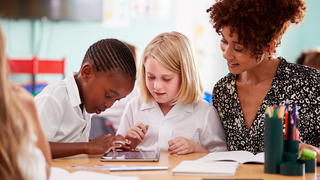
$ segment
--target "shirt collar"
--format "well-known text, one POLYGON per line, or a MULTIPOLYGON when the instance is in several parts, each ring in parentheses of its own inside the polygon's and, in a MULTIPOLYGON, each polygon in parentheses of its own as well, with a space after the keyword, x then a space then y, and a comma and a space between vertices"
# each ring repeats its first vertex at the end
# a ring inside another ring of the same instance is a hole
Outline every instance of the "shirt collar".
POLYGON ((151 102, 145 103, 147 102, 142 102, 141 107, 140 105, 140 109, 141 111, 149 109, 156 108, 158 106, 154 100, 149 101, 151 102))
POLYGON ((73 73, 72 75, 67 76, 64 81, 66 85, 67 91, 68 97, 69 95, 70 102, 73 107, 79 106, 81 103, 81 101, 78 87, 75 80, 73 73))
MULTIPOLYGON (((194 109, 194 108, 193 104, 176 104, 172 109, 172 110, 175 109, 175 111, 178 111, 192 113, 194 109)), ((156 101, 153 100, 148 103, 145 103, 143 102, 140 108, 141 111, 154 108, 159 108, 159 106, 156 101)))

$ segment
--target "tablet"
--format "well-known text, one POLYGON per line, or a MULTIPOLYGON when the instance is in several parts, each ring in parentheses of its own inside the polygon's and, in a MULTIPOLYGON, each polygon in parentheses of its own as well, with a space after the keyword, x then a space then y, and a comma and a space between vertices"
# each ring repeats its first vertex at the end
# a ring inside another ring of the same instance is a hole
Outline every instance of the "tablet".
POLYGON ((103 155, 100 159, 102 161, 154 161, 152 162, 159 161, 159 159, 160 153, 156 151, 119 151, 115 152, 109 152, 103 155))

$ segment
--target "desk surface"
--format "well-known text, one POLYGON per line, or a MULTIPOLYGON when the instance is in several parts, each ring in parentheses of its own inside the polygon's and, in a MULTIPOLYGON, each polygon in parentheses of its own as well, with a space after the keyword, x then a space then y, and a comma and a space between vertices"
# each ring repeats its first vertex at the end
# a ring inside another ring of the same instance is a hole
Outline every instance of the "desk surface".
MULTIPOLYGON (((184 160, 194 160, 200 158, 206 154, 200 153, 195 153, 187 155, 174 156, 162 151, 159 162, 102 162, 99 160, 100 156, 79 155, 63 158, 53 160, 52 164, 54 167, 58 167, 63 168, 71 172, 73 171, 77 171, 77 169, 71 168, 69 167, 73 165, 91 166, 99 164, 111 164, 144 165, 157 165, 168 166, 170 170, 158 171, 133 171, 121 172, 95 171, 109 174, 114 175, 135 176, 139 176, 141 180, 196 180, 200 180, 204 177, 196 176, 172 176, 171 170, 181 161, 184 160)), ((307 173, 305 177, 296 177, 284 176, 269 174, 264 174, 263 171, 264 166, 255 164, 241 164, 237 171, 236 176, 224 176, 220 179, 233 178, 244 178, 253 179, 251 178, 260 179, 298 179, 317 179, 315 174, 307 173)), ((215 176, 216 177, 211 176, 212 177, 206 177, 207 178, 217 179, 221 177, 215 176)), ((317 169, 318 173, 320 170, 320 166, 317 169)))

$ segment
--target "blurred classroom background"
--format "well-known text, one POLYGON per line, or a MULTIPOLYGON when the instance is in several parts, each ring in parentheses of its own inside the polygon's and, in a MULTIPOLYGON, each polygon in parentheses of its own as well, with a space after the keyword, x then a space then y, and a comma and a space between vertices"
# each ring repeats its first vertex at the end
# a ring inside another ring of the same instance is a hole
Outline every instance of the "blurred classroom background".
MULTIPOLYGON (((228 70, 219 48, 220 39, 211 26, 206 10, 214 1, 208 0, 94 0, 0 0, 0 24, 6 36, 8 59, 38 59, 37 63, 42 60, 65 60, 63 67, 64 73, 54 75, 40 72, 42 71, 33 72, 36 77, 35 82, 39 85, 59 80, 65 75, 78 71, 87 48, 97 40, 105 38, 116 38, 136 46, 138 62, 146 44, 159 33, 170 31, 178 31, 188 36, 193 46, 195 56, 199 62, 202 78, 206 92, 211 93, 213 85, 223 76, 227 74, 228 70)), ((306 0, 308 10, 302 24, 291 26, 288 33, 284 37, 280 46, 277 50, 277 55, 281 55, 293 63, 302 51, 320 46, 320 20, 320 0, 306 0)), ((15 81, 30 86, 30 74, 14 74, 9 77, 15 81)), ((49 63, 42 68, 51 68, 49 63)))

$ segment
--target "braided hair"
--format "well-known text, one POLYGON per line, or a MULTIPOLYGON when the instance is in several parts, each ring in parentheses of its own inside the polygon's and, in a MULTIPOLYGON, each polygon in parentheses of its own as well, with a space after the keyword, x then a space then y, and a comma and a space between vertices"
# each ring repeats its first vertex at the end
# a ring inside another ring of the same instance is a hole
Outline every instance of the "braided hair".
POLYGON ((90 46, 85 55, 83 60, 82 65, 86 62, 88 62, 93 65, 96 69, 98 71, 102 71, 104 72, 112 70, 119 70, 129 77, 133 79, 135 79, 136 75, 136 68, 134 58, 130 50, 124 43, 119 40, 115 39, 103 39, 99 41, 98 41, 90 46))

